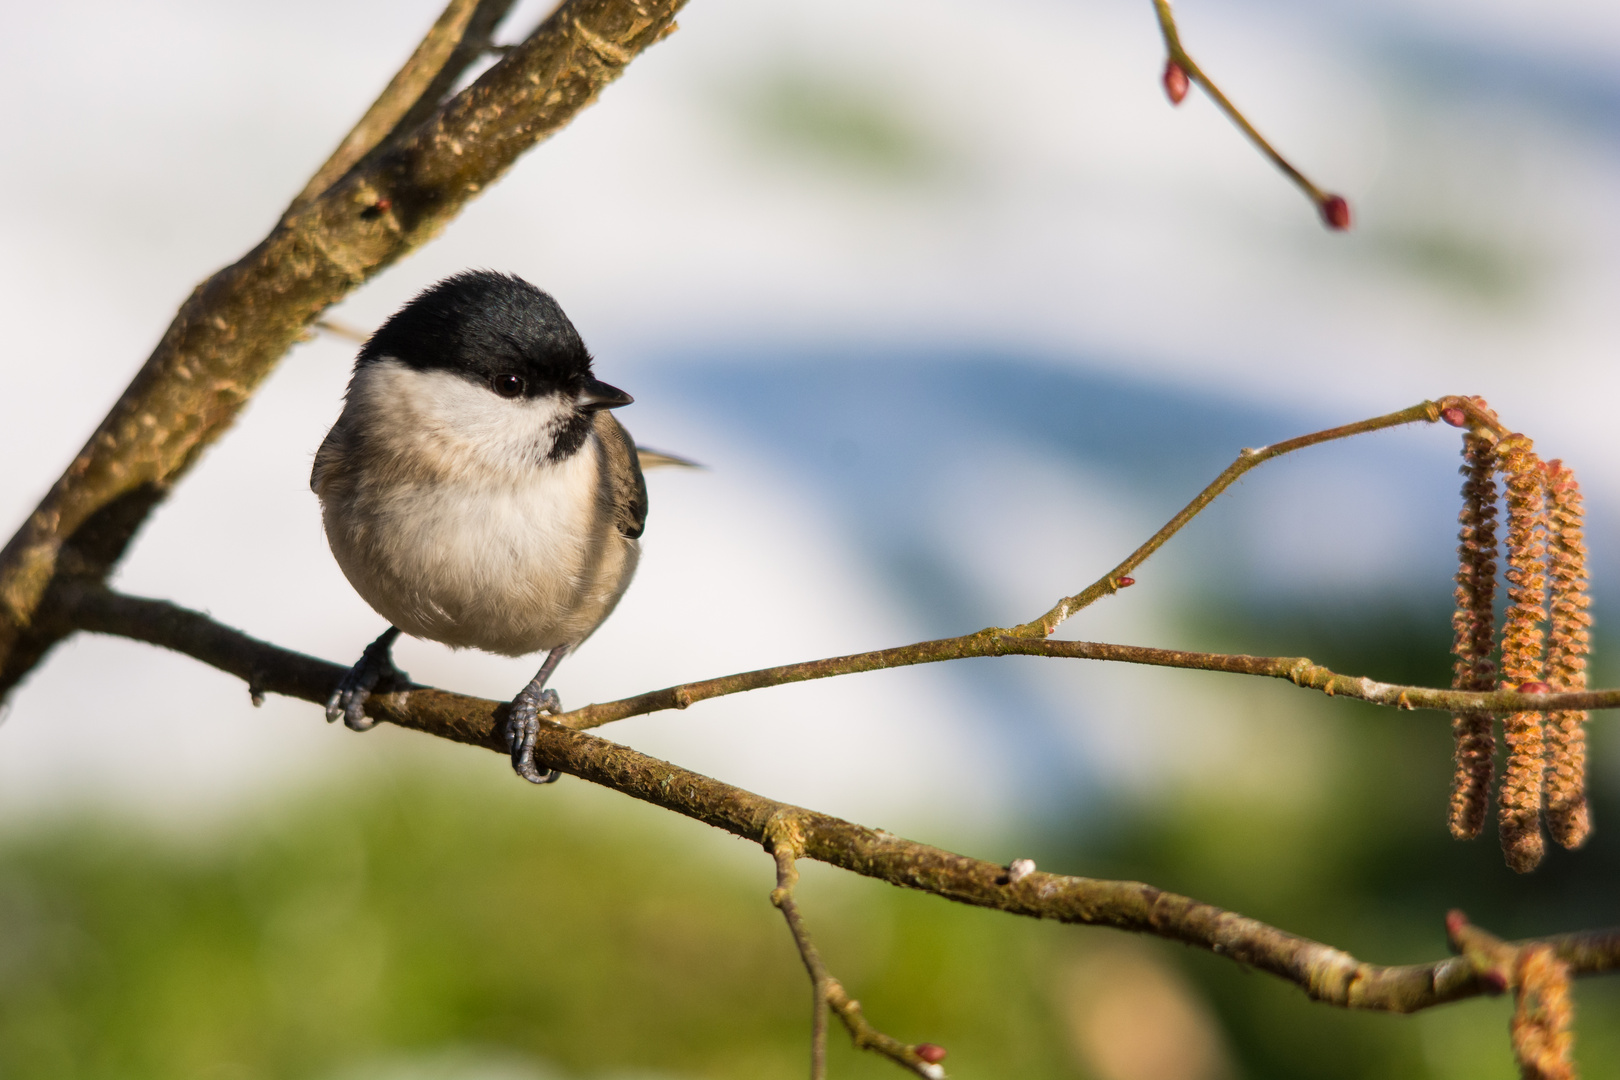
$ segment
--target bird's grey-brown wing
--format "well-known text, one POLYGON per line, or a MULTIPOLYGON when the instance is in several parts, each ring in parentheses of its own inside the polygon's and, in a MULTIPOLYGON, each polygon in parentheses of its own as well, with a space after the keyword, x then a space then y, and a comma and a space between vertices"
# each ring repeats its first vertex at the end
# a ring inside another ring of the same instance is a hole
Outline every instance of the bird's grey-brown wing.
POLYGON ((331 429, 315 454, 310 481, 311 490, 317 494, 321 493, 324 478, 334 469, 339 467, 346 454, 346 433, 342 417, 331 429))
POLYGON ((628 539, 637 539, 643 534, 647 510, 647 494, 644 479, 634 444, 628 434, 608 410, 595 412, 595 430, 604 451, 614 520, 619 532, 628 539))

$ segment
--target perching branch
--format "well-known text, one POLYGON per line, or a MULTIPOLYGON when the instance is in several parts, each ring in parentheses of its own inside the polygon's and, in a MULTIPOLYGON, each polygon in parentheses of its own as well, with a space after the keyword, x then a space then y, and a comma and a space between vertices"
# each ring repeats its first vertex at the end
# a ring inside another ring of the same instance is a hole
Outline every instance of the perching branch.
MULTIPOLYGON (((671 31, 682 0, 566 0, 524 41, 470 86, 303 205, 295 205, 253 251, 204 282, 186 301, 153 353, 103 423, 0 555, 0 698, 4 697, 56 641, 44 628, 56 622, 41 608, 53 586, 72 578, 104 581, 145 519, 207 446, 225 430, 275 363, 329 305, 433 236, 528 149, 568 123, 641 51, 671 31)), ((422 80, 412 76, 385 110, 392 116, 422 80)), ((437 54, 453 35, 436 25, 424 47, 437 54)), ((355 146, 375 145, 372 133, 356 137, 355 146)), ((438 84, 429 79, 413 105, 438 84)), ((454 50, 438 74, 455 64, 454 50)))
POLYGON ((1203 89, 1227 116, 1267 158, 1311 199, 1326 224, 1334 230, 1348 230, 1351 220, 1349 206, 1344 197, 1322 190, 1270 144, 1204 72, 1183 47, 1169 0, 1153 0, 1156 13, 1168 55, 1164 78, 1165 86, 1173 104, 1179 104, 1185 95, 1189 78, 1203 89))
MULTIPOLYGON (((1462 958, 1391 967, 1364 963, 1335 948, 1296 936, 1253 919, 1141 883, 1083 878, 1033 871, 1014 877, 1004 868, 758 795, 561 724, 546 722, 540 729, 537 754, 548 766, 772 848, 789 836, 799 854, 879 880, 971 905, 1039 918, 1140 932, 1193 945, 1297 984, 1314 1000, 1353 1009, 1410 1012, 1492 991, 1496 988, 1462 958)), ((132 638, 178 651, 242 678, 255 693, 271 692, 323 704, 344 668, 259 641, 202 615, 168 603, 114 594, 99 586, 68 586, 53 609, 62 622, 51 629, 59 634, 77 629, 132 638)), ((370 698, 366 713, 377 720, 507 754, 499 726, 508 705, 425 687, 370 698)), ((1552 949, 1577 976, 1620 970, 1620 928, 1534 939, 1552 949)))
POLYGON ((286 214, 297 212, 339 180, 366 156, 426 120, 458 78, 488 47, 494 28, 504 18, 516 0, 452 0, 420 44, 369 109, 291 203, 286 214))

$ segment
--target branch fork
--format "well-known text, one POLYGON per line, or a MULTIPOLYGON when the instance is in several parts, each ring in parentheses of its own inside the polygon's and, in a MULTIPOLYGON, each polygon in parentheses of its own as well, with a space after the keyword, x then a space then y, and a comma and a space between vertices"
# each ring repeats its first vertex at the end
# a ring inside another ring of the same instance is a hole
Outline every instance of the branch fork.
POLYGON ((877 1029, 866 1019, 860 1005, 829 972, 806 927, 794 895, 799 878, 795 860, 803 854, 791 838, 772 828, 765 845, 776 861, 777 883, 770 896, 771 902, 782 912, 813 985, 811 1080, 824 1080, 826 1073, 827 1018, 829 1010, 837 1015, 848 1031, 856 1050, 872 1050, 927 1080, 945 1080, 946 1073, 939 1061, 944 1053, 931 1044, 910 1045, 902 1042, 877 1029))

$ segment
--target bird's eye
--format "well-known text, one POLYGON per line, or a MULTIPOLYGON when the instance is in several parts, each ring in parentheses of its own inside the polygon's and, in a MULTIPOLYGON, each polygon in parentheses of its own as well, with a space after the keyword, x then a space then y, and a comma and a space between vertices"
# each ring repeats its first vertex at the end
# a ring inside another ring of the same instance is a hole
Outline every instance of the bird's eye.
POLYGON ((511 374, 501 374, 493 377, 491 384, 493 390, 499 395, 506 398, 513 398, 522 394, 525 387, 524 381, 521 377, 511 374))

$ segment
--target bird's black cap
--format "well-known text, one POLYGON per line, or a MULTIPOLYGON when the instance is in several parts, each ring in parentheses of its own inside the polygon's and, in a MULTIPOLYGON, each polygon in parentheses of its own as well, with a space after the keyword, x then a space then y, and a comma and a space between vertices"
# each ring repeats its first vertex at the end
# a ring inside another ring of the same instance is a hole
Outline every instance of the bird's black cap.
MULTIPOLYGON (((417 370, 450 370, 487 385, 504 376, 516 376, 523 396, 535 397, 559 391, 573 395, 590 394, 592 386, 612 390, 595 381, 591 373, 591 357, 574 326, 551 296, 516 276, 475 269, 446 278, 413 298, 372 335, 357 357, 356 368, 389 356, 417 370)), ((628 396, 616 391, 622 399, 604 406, 627 403, 628 396)))

